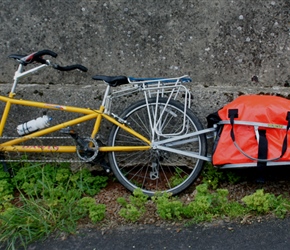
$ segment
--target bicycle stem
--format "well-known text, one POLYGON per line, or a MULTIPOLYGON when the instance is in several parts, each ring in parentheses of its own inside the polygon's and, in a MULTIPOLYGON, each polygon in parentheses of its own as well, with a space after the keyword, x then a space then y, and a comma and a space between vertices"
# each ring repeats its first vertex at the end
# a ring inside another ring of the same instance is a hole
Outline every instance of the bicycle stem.
POLYGON ((25 76, 35 72, 41 69, 50 65, 50 63, 47 59, 47 64, 43 64, 31 69, 24 72, 23 71, 23 65, 21 64, 19 64, 17 71, 15 73, 13 78, 14 80, 10 94, 15 94, 15 90, 19 79, 25 76))

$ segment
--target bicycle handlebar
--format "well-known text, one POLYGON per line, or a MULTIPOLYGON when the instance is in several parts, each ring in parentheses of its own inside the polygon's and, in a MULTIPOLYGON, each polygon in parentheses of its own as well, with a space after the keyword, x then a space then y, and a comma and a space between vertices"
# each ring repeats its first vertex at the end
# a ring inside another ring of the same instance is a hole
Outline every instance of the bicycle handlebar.
POLYGON ((88 70, 85 66, 78 64, 74 65, 71 65, 63 67, 64 66, 57 65, 53 65, 53 68, 61 71, 69 71, 73 70, 78 69, 84 72, 87 72, 88 70))
POLYGON ((55 58, 57 57, 57 53, 54 52, 50 50, 43 50, 39 51, 33 54, 35 55, 32 56, 37 57, 41 57, 45 55, 49 55, 55 58))
POLYGON ((50 50, 42 50, 32 54, 31 57, 32 55, 32 60, 29 62, 33 62, 34 61, 38 62, 42 64, 47 64, 47 61, 41 57, 43 57, 43 56, 47 55, 51 56, 55 58, 57 57, 57 53, 54 52, 50 50))
POLYGON ((35 52, 31 54, 27 55, 13 54, 9 55, 9 58, 11 58, 15 59, 19 62, 24 65, 24 66, 33 62, 37 62, 43 64, 47 64, 47 62, 45 59, 41 58, 46 55, 49 55, 53 57, 57 57, 57 53, 54 52, 50 50, 40 50, 42 51, 35 52))
POLYGON ((78 69, 84 72, 87 72, 88 70, 85 66, 78 64, 66 66, 62 66, 55 64, 50 63, 49 61, 43 58, 43 56, 47 55, 51 56, 55 58, 57 57, 57 53, 47 49, 46 49, 27 55, 13 54, 9 55, 9 58, 11 58, 15 59, 19 62, 24 65, 24 66, 33 62, 37 62, 42 64, 46 64, 51 66, 55 69, 62 71, 69 71, 73 70, 78 69))

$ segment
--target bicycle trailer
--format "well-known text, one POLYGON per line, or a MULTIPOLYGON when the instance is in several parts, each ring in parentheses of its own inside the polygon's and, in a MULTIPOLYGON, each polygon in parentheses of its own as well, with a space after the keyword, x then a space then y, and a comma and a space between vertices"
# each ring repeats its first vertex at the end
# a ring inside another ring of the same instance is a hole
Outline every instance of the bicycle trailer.
POLYGON ((239 97, 219 110, 215 113, 209 115, 207 118, 209 126, 215 126, 217 130, 213 148, 212 161, 213 165, 224 168, 231 167, 245 167, 256 166, 258 167, 278 165, 288 165, 290 162, 290 150, 288 147, 290 144, 288 133, 290 124, 290 100, 282 97, 265 95, 246 95, 239 97))

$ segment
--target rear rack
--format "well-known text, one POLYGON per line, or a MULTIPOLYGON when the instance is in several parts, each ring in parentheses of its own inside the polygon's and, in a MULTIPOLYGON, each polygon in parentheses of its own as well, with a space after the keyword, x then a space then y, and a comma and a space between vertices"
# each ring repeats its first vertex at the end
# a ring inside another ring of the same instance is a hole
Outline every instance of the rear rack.
POLYGON ((185 132, 186 126, 186 114, 191 105, 191 94, 188 88, 184 84, 192 81, 188 76, 182 76, 175 78, 128 78, 129 84, 123 86, 121 90, 116 90, 109 95, 106 101, 106 113, 111 113, 111 104, 114 99, 126 96, 129 96, 135 93, 142 93, 144 98, 148 104, 149 98, 156 98, 156 102, 157 104, 160 98, 167 98, 167 101, 162 111, 157 112, 158 105, 156 105, 156 109, 155 114, 160 114, 150 118, 153 120, 151 121, 154 126, 155 132, 156 134, 161 136, 168 137, 179 135, 185 132), (172 112, 166 109, 168 104, 169 104, 170 100, 177 100, 183 104, 184 117, 183 118, 183 125, 180 130, 173 134, 163 134, 161 130, 157 129, 161 127, 161 122, 162 118, 165 113, 172 112))
POLYGON ((107 99, 107 103, 106 107, 108 108, 107 112, 109 112, 111 100, 121 97, 126 96, 139 92, 143 92, 145 98, 158 97, 156 96, 162 97, 166 97, 169 99, 179 100, 181 102, 188 108, 190 108, 191 102, 191 94, 187 87, 182 84, 187 83, 192 81, 188 76, 182 76, 175 78, 134 78, 128 77, 129 85, 122 85, 122 88, 120 90, 116 90, 109 95, 107 99))

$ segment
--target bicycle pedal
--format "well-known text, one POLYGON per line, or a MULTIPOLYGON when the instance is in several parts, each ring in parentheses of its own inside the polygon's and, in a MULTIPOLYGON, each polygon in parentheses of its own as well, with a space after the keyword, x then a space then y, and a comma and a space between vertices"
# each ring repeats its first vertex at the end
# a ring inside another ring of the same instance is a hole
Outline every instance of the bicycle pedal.
POLYGON ((104 169, 106 173, 110 173, 111 171, 111 169, 109 165, 105 160, 101 160, 100 164, 103 169, 103 171, 104 169))

